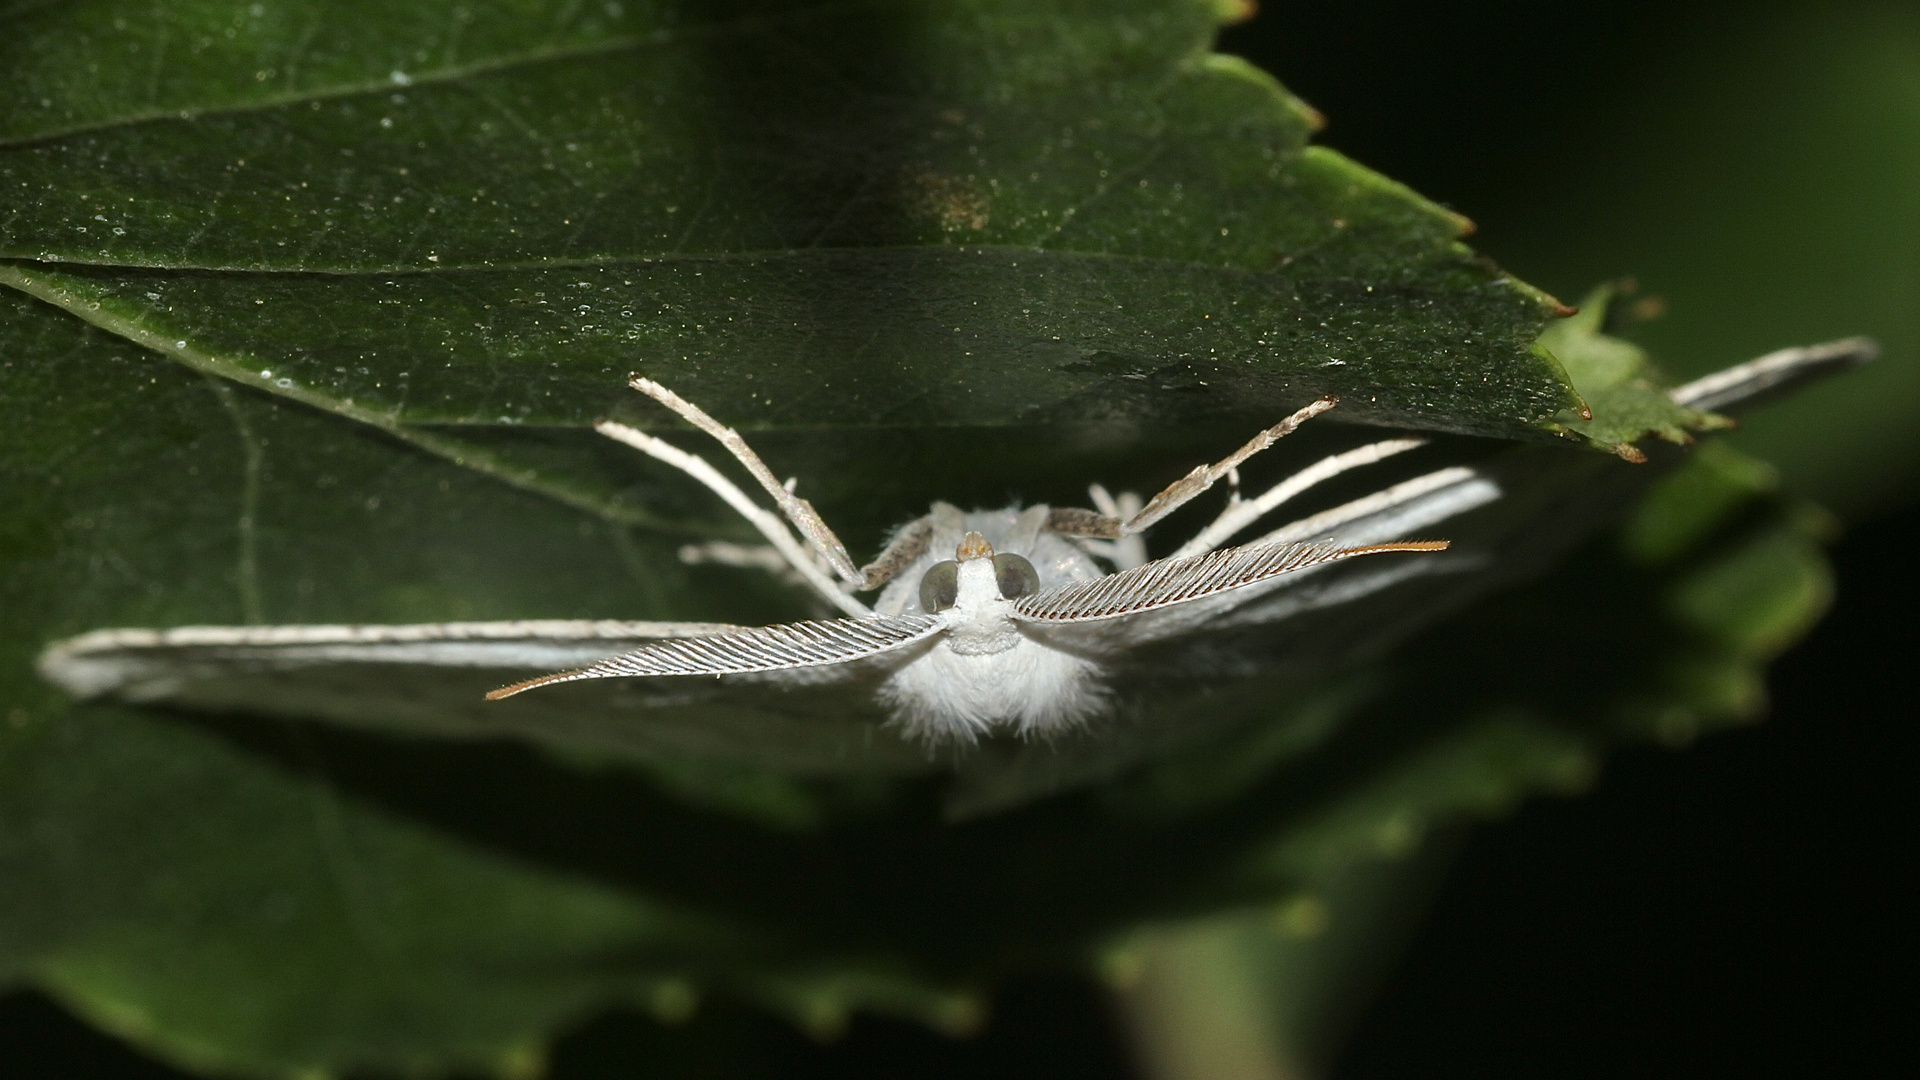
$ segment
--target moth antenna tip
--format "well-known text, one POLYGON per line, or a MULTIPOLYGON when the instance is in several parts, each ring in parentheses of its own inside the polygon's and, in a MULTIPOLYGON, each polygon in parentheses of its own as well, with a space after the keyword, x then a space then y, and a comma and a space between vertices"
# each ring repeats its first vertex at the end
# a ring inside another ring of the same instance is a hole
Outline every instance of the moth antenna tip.
POLYGON ((1347 550, 1347 555, 1389 552, 1428 552, 1448 550, 1452 541, 1444 540, 1420 540, 1391 542, 1365 546, 1347 550))
POLYGON ((491 701, 500 700, 552 682, 565 681, 578 673, 570 671, 547 675, 525 680, 489 691, 484 696, 484 700, 491 701))

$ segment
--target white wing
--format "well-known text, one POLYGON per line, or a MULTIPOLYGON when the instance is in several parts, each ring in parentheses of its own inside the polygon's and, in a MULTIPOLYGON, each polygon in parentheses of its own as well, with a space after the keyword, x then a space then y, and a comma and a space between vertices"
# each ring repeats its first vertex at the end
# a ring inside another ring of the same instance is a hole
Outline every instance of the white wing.
POLYGON ((943 620, 930 616, 912 613, 885 617, 795 622, 718 635, 659 642, 574 670, 534 678, 490 692, 486 698, 496 700, 547 684, 601 678, 642 676, 735 675, 837 665, 874 657, 926 640, 944 628, 943 620))
POLYGON ((81 699, 112 696, 131 701, 162 700, 197 674, 260 670, 289 670, 315 665, 341 663, 496 669, 544 669, 589 663, 630 649, 642 641, 730 634, 745 629, 727 624, 598 620, 523 620, 395 625, 190 626, 167 629, 106 629, 55 642, 42 653, 36 666, 43 677, 81 699))
POLYGON ((1869 338, 1855 337, 1818 345, 1783 349, 1703 377, 1671 390, 1671 396, 1681 405, 1703 411, 1723 410, 1731 406, 1745 406, 1759 403, 1810 380, 1870 363, 1879 355, 1879 346, 1869 338))
POLYGON ((913 775, 935 767, 923 747, 896 737, 875 737, 888 715, 873 703, 862 665, 817 668, 802 685, 714 680, 603 680, 490 702, 482 696, 500 683, 540 672, 587 665, 663 642, 753 633, 746 628, 714 623, 531 620, 407 625, 221 626, 99 630, 52 644, 38 659, 42 676, 76 696, 176 708, 200 716, 271 716, 331 722, 355 729, 460 740, 518 738, 575 752, 586 750, 631 760, 683 762, 692 758, 757 763, 808 776, 870 770, 913 775))

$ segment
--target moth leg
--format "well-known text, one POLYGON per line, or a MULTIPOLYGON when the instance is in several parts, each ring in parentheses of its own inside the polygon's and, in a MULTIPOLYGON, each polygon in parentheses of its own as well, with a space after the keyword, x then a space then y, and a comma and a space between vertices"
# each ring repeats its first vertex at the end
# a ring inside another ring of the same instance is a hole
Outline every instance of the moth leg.
POLYGON ((1274 426, 1264 430, 1230 456, 1210 466, 1199 466, 1154 496, 1141 510, 1124 520, 1122 535, 1141 532, 1204 492, 1247 460, 1293 431, 1306 421, 1334 407, 1337 399, 1328 395, 1309 404, 1274 426))
POLYGON ((1170 558, 1186 558, 1213 551, 1280 505, 1315 485, 1350 470, 1375 463, 1388 457, 1426 444, 1429 440, 1415 436, 1374 442, 1324 459, 1292 475, 1256 498, 1249 500, 1236 497, 1213 522, 1175 552, 1170 558))
POLYGON ((677 552, 678 559, 685 565, 713 564, 737 568, 762 570, 789 584, 807 584, 778 549, 770 545, 746 545, 725 541, 711 541, 703 543, 682 545, 677 552))
POLYGON ((879 588, 891 581, 903 570, 921 557, 929 548, 933 532, 933 518, 929 515, 915 520, 899 530, 880 555, 860 570, 861 580, 855 587, 856 591, 868 591, 879 588))
MULTIPOLYGON (((1125 522, 1140 514, 1144 503, 1138 494, 1128 491, 1123 492, 1116 498, 1108 493, 1102 485, 1094 484, 1089 486, 1089 497, 1102 514, 1118 522, 1125 522)), ((1117 570, 1126 570, 1145 564, 1148 560, 1144 537, 1137 533, 1127 533, 1123 526, 1121 535, 1113 539, 1102 554, 1112 562, 1117 570)))
POLYGON ((1127 532, 1126 519, 1139 513, 1142 505, 1140 497, 1132 492, 1123 492, 1117 499, 1096 483, 1089 487, 1089 497, 1097 509, 1062 507, 1051 508, 1043 528, 1047 531, 1071 538, 1088 554, 1111 561, 1119 571, 1143 564, 1148 560, 1144 539, 1140 534, 1127 532))
MULTIPOLYGON (((1329 395, 1309 404, 1274 426, 1264 430, 1230 456, 1210 466, 1199 466, 1154 496, 1143 507, 1132 493, 1124 493, 1117 501, 1099 485, 1090 486, 1089 493, 1097 509, 1055 508, 1050 512, 1045 528, 1061 535, 1118 542, 1136 536, 1205 491, 1222 478, 1231 477, 1237 492, 1237 467, 1314 417, 1332 408, 1338 400, 1329 395)), ((1144 546, 1137 551, 1141 563, 1145 562, 1144 546)))
POLYGON ((787 518, 844 581, 856 584, 864 579, 855 567, 844 545, 808 502, 792 493, 792 480, 783 485, 736 431, 721 424, 704 411, 655 381, 636 375, 630 378, 630 386, 666 406, 720 442, 754 477, 773 498, 787 518))
POLYGON ((1469 467, 1451 466, 1407 480, 1333 508, 1289 523, 1242 546, 1248 548, 1299 543, 1308 540, 1354 543, 1390 540, 1462 514, 1502 497, 1500 485, 1469 467))
POLYGON ((809 550, 797 542, 781 517, 756 504, 704 459, 631 427, 604 419, 594 425, 596 431, 632 447, 682 471, 718 495, 761 533, 809 585, 826 600, 851 615, 862 617, 872 614, 871 609, 845 591, 820 565, 809 550))
POLYGON ((1044 526, 1047 531, 1069 537, 1099 540, 1117 540, 1124 535, 1124 521, 1116 516, 1103 514, 1094 510, 1070 507, 1051 507, 1044 526))

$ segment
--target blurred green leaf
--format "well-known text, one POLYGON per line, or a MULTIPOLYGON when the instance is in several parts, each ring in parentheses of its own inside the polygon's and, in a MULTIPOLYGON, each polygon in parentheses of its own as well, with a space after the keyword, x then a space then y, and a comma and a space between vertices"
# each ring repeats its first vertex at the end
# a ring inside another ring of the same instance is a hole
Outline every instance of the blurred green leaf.
MULTIPOLYGON (((1570 290, 1629 273, 1666 313, 1630 331, 1678 377, 1691 378, 1775 348, 1865 333, 1883 344, 1885 357, 1860 375, 1811 389, 1791 403, 1745 416, 1733 444, 1776 465, 1789 485, 1852 517, 1887 510, 1920 494, 1920 199, 1920 17, 1915 5, 1874 1, 1844 4, 1786 0, 1753 7, 1732 20, 1708 6, 1679 12, 1651 6, 1619 14, 1627 25, 1658 19, 1662 34, 1619 34, 1631 46, 1606 57, 1611 76, 1589 90, 1590 108, 1559 107, 1552 150, 1473 166, 1499 186, 1472 205, 1486 250, 1531 281, 1570 290)), ((1415 71, 1402 76, 1415 88, 1436 76, 1415 71)), ((1522 17, 1516 8, 1483 13, 1489 19, 1522 17)), ((1491 86, 1492 94, 1526 94, 1524 86, 1491 86)), ((1455 146, 1436 140, 1436 152, 1459 157, 1455 146)))

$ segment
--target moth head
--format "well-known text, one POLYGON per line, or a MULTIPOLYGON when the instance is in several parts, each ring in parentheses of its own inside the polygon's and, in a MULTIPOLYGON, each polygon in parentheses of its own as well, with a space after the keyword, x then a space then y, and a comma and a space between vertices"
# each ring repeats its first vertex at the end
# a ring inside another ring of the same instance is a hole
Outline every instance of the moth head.
POLYGON ((981 533, 969 531, 965 534, 957 546, 955 557, 956 561, 963 563, 982 558, 990 558, 995 554, 991 545, 981 533))
POLYGON ((955 559, 939 562, 928 569, 922 578, 919 591, 922 611, 931 614, 947 610, 965 599, 971 607, 996 599, 1010 601, 1038 592, 1039 576, 1029 560, 1015 553, 995 553, 990 543, 978 532, 968 532, 956 547, 955 559))

